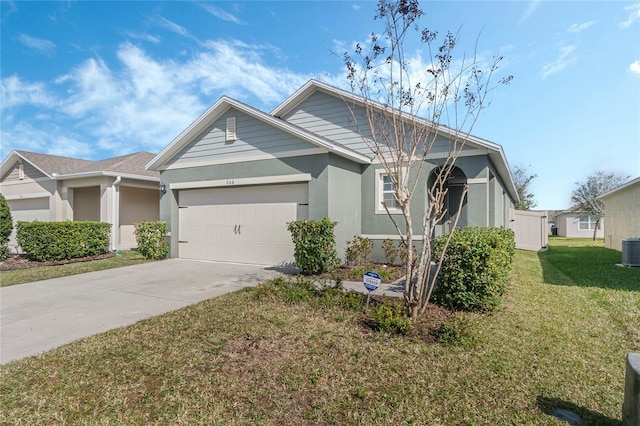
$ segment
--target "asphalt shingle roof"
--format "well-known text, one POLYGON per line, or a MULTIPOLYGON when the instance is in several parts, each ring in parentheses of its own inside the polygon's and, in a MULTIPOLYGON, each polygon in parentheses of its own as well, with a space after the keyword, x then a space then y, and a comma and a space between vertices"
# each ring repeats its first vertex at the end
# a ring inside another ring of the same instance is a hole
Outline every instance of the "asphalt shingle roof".
POLYGON ((27 151, 17 150, 16 152, 47 174, 51 175, 55 173, 62 175, 95 172, 107 172, 128 174, 152 177, 159 177, 159 172, 146 170, 144 166, 156 156, 148 152, 142 152, 96 161, 37 153, 27 151))

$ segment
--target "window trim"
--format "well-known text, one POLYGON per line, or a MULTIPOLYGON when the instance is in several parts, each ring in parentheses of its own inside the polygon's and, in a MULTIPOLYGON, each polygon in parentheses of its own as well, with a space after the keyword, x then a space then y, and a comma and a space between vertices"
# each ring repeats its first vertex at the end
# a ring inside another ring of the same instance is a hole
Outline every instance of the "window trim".
POLYGON ((580 215, 578 218, 578 229, 581 231, 592 231, 596 229, 596 223, 598 223, 598 225, 597 229, 600 229, 600 222, 599 224, 596 217, 592 215, 587 214, 585 215, 580 215), (587 226, 586 228, 582 228, 583 223, 584 224, 588 225, 587 226), (581 219, 586 218, 587 220, 582 221, 584 220, 581 219))
MULTIPOLYGON (((374 210, 374 214, 378 215, 383 214, 387 214, 387 211, 382 204, 384 197, 384 188, 383 177, 389 175, 384 168, 380 169, 375 169, 375 193, 374 210)), ((389 213, 394 214, 402 214, 402 210, 398 207, 394 207, 392 208, 388 208, 389 213)))

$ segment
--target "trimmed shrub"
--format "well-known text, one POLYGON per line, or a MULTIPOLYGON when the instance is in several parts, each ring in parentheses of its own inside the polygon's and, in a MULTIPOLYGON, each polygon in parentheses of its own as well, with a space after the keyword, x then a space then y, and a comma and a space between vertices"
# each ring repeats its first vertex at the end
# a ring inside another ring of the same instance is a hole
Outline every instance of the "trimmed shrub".
MULTIPOLYGON (((513 230, 494 228, 468 227, 454 232, 446 252, 443 264, 434 294, 434 300, 441 305, 460 310, 489 312, 498 309, 505 290, 515 251, 515 242, 513 230)), ((439 257, 447 235, 434 239, 435 255, 439 257)))
POLYGON ((91 221, 39 222, 27 222, 19 221, 16 227, 17 231, 16 235, 18 243, 28 259, 37 261, 60 260, 103 254, 108 251, 111 225, 108 223, 91 221))
POLYGON ((413 325, 410 318, 407 314, 405 307, 401 303, 388 301, 387 299, 383 298, 383 302, 378 305, 371 308, 370 313, 370 320, 374 328, 379 331, 382 331, 394 334, 406 335, 412 329, 413 325))
POLYGON ((11 233, 13 229, 13 225, 12 218, 8 204, 6 200, 2 194, 0 194, 0 260, 3 260, 7 258, 9 251, 7 246, 9 239, 11 233))
POLYGON ((135 229, 134 233, 136 238, 138 252, 142 254, 147 259, 159 260, 163 259, 167 256, 169 249, 168 243, 166 242, 165 237, 167 233, 167 227, 165 222, 159 221, 142 221, 134 225, 135 229))
POLYGON ((304 275, 312 275, 327 272, 338 267, 339 265, 335 242, 335 238, 333 230, 337 222, 332 222, 327 218, 320 220, 305 220, 290 222, 288 224, 288 229, 292 236, 292 239, 295 245, 295 257, 296 265, 304 275))
POLYGON ((367 263, 369 260, 373 251, 373 242, 369 238, 360 236, 355 236, 352 240, 347 242, 346 253, 346 263, 348 266, 361 265, 367 263))

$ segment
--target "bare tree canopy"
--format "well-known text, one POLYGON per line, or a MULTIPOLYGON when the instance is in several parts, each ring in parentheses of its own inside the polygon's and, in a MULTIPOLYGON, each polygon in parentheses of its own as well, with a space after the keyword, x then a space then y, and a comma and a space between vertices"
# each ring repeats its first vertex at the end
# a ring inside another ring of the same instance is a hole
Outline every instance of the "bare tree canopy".
MULTIPOLYGON (((353 120, 362 138, 384 170, 395 193, 391 199, 383 204, 403 244, 407 260, 404 303, 413 318, 425 311, 444 257, 440 255, 432 268, 432 241, 437 223, 446 216, 454 218, 452 230, 457 224, 468 187, 464 186, 457 205, 445 207, 448 191, 447 184, 456 169, 455 164, 482 110, 488 106, 487 95, 495 86, 491 82, 503 57, 495 57, 485 63, 476 56, 453 59, 459 36, 449 32, 438 42, 438 33, 419 26, 419 21, 425 14, 416 0, 379 0, 375 19, 383 22, 384 30, 381 34, 372 33, 367 43, 356 45, 353 53, 345 53, 343 57, 352 91, 363 100, 363 105, 349 104, 353 120), (427 190, 427 204, 421 217, 415 218, 411 207, 415 191, 425 191, 420 177, 425 167, 435 175, 427 190), (405 51, 405 41, 413 35, 422 43, 427 60, 422 70, 410 61, 405 51), (436 164, 426 165, 427 158, 436 145, 442 155, 436 164), (389 202, 402 213, 401 220, 389 213, 389 202), (421 241, 419 251, 414 248, 413 241, 421 241)), ((513 77, 509 76, 499 80, 497 84, 508 84, 513 77)))
POLYGON ((600 171, 591 175, 584 181, 575 183, 575 187, 571 194, 571 200, 572 206, 580 212, 597 217, 593 238, 595 241, 597 228, 601 220, 605 215, 605 208, 604 203, 597 197, 622 185, 630 177, 616 174, 617 173, 607 173, 600 171))
POLYGON ((529 210, 537 206, 537 202, 535 199, 535 195, 530 191, 529 186, 533 180, 537 179, 537 174, 530 174, 526 166, 522 165, 516 165, 512 171, 512 175, 517 192, 520 200, 516 205, 516 209, 521 210, 529 210))

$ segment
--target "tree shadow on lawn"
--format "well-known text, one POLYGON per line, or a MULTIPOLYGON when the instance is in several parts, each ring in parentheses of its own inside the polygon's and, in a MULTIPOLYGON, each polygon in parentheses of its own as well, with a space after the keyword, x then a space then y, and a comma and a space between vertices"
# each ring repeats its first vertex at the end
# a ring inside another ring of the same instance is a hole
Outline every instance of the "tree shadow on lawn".
POLYGON ((569 424, 609 426, 619 426, 623 424, 621 420, 608 417, 600 413, 561 399, 537 396, 537 404, 541 411, 546 414, 566 421, 569 424), (565 410, 575 414, 579 417, 579 423, 573 422, 570 417, 566 417, 568 413, 565 410))
POLYGON ((543 269, 543 278, 546 283, 569 286, 592 287, 640 292, 640 268, 634 268, 615 266, 621 262, 621 252, 601 247, 584 247, 552 246, 545 252, 537 253, 543 269))

